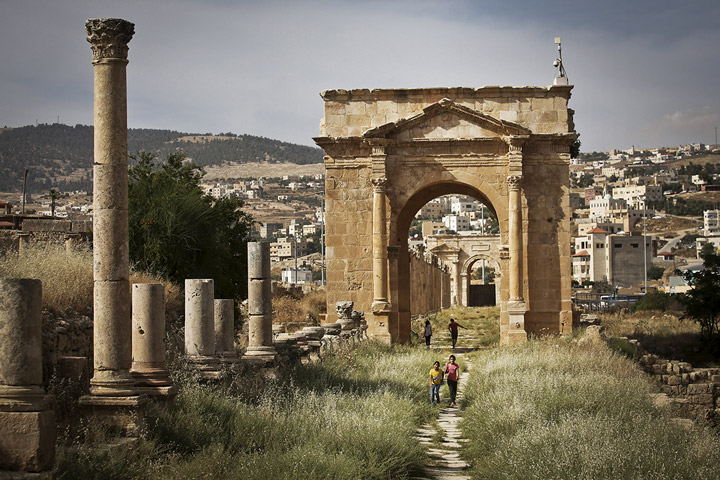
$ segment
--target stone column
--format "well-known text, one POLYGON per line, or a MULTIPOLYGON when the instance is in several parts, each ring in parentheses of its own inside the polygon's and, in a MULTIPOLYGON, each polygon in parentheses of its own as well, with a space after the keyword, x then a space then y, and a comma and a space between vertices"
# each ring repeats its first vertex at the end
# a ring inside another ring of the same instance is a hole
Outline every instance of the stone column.
POLYGON ((91 19, 86 22, 87 39, 91 44, 94 69, 94 144, 93 237, 94 267, 94 374, 91 380, 91 394, 96 395, 134 395, 134 381, 129 372, 131 365, 131 334, 128 237, 128 184, 126 86, 127 45, 134 33, 134 24, 121 19, 91 19))
POLYGON ((382 311, 389 309, 388 294, 387 242, 386 221, 386 202, 385 187, 387 180, 385 177, 372 179, 374 187, 373 192, 373 289, 374 295, 373 310, 382 311))
POLYGON ((469 292, 470 280, 468 274, 464 272, 460 274, 461 295, 460 296, 460 305, 465 306, 469 306, 469 292))
POLYGON ((166 397, 175 395, 177 389, 172 384, 166 364, 165 325, 165 307, 164 284, 133 284, 132 291, 132 364, 131 373, 135 379, 138 391, 149 395, 166 397))
POLYGON ((524 323, 526 308, 523 291, 523 247, 522 224, 521 184, 522 178, 519 174, 508 176, 509 200, 509 298, 507 308, 509 321, 508 340, 510 344, 523 342, 527 340, 527 334, 524 323))
POLYGON ((36 472, 52 468, 55 454, 55 417, 47 402, 42 385, 42 292, 41 281, 36 279, 0 279, 0 470, 17 470, 36 472))
POLYGON ((523 265, 522 256, 523 252, 522 235, 521 185, 522 177, 518 175, 508 176, 509 200, 509 240, 510 262, 510 271, 509 288, 511 301, 523 301, 522 280, 522 273, 523 265))
POLYGON ((231 299, 216 299, 214 302, 214 319, 215 341, 215 354, 225 357, 231 357, 235 356, 234 341, 234 301, 231 299))
POLYGON ((248 346, 243 358, 267 362, 275 361, 276 352, 273 346, 272 329, 272 307, 270 265, 270 253, 269 242, 248 242, 248 303, 249 331, 248 346))
POLYGON ((185 354, 195 360, 204 360, 214 356, 215 350, 214 307, 214 279, 185 279, 185 354))
POLYGON ((458 255, 456 256, 449 257, 449 259, 453 264, 453 272, 454 294, 452 300, 452 305, 457 306, 462 304, 462 290, 461 267, 461 263, 458 255))

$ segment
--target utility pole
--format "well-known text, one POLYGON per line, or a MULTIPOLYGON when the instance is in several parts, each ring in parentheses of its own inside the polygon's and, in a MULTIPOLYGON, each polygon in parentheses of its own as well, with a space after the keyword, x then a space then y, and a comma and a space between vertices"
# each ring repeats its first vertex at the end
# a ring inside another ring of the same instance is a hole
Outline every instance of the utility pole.
POLYGON ((22 205, 21 212, 24 216, 25 212, 26 192, 26 188, 27 178, 29 170, 26 168, 24 172, 23 188, 22 193, 22 205))
POLYGON ((644 265, 644 294, 648 294, 647 275, 647 249, 646 226, 646 204, 647 196, 642 197, 643 201, 643 243, 644 265))
POLYGON ((718 127, 714 127, 715 131, 715 148, 717 148, 718 144, 718 127))
POLYGON ((296 232, 293 233, 294 255, 294 262, 295 266, 294 277, 294 284, 297 285, 298 281, 298 274, 297 253, 297 241, 296 232))

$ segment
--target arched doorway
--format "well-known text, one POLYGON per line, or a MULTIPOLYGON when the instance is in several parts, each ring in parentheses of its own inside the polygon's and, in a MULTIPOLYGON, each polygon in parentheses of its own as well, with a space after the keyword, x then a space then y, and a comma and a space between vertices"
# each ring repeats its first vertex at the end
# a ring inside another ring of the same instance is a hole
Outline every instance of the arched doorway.
POLYGON ((430 199, 452 193, 475 197, 493 210, 500 226, 499 269, 502 279, 499 298, 502 343, 526 341, 528 333, 567 333, 571 327, 569 205, 569 147, 576 139, 571 110, 566 107, 572 86, 545 87, 506 87, 381 90, 335 90, 322 92, 326 111, 316 143, 325 150, 326 183, 327 305, 348 299, 367 312, 369 334, 379 340, 403 342, 409 339, 410 311, 407 290, 409 279, 407 236, 412 216, 430 199))
POLYGON ((466 299, 463 304, 470 307, 477 306, 496 306, 500 298, 501 274, 499 260, 489 255, 483 254, 476 254, 466 260, 462 269, 462 286, 466 299), (477 269, 477 265, 482 263, 487 271, 481 283, 473 282, 473 271, 477 269), (488 280, 489 275, 487 275, 491 270, 492 278, 488 280))

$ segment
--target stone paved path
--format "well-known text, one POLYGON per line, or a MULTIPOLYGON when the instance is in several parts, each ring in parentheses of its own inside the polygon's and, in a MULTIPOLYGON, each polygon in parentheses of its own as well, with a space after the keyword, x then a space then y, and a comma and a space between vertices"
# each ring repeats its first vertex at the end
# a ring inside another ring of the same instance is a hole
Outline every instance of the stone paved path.
MULTIPOLYGON (((416 480, 470 480, 469 476, 462 473, 468 468, 468 464, 460 459, 459 453, 462 443, 468 440, 461 437, 458 425, 463 413, 458 407, 447 407, 447 399, 440 400, 445 406, 440 409, 438 420, 439 427, 443 432, 442 441, 439 445, 432 440, 438 432, 432 424, 427 424, 417 430, 416 437, 426 449, 427 455, 424 477, 416 477, 416 480)), ((457 399, 458 404, 463 395, 463 388, 468 379, 471 365, 466 358, 463 358, 465 367, 460 376, 457 399)), ((461 354, 455 354, 458 359, 465 356, 461 354)))

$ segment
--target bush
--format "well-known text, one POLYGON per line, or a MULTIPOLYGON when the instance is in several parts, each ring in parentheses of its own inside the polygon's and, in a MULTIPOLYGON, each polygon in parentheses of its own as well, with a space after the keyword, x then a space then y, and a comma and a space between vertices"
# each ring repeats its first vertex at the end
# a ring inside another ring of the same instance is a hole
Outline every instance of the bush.
POLYGON ((682 305, 675 295, 662 292, 650 292, 643 296, 634 306, 634 311, 638 311, 655 310, 664 312, 668 310, 677 311, 682 311, 682 305))

